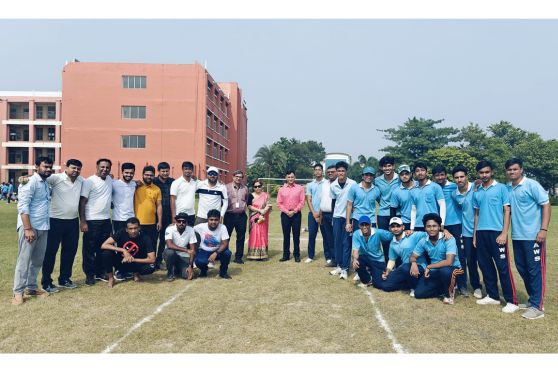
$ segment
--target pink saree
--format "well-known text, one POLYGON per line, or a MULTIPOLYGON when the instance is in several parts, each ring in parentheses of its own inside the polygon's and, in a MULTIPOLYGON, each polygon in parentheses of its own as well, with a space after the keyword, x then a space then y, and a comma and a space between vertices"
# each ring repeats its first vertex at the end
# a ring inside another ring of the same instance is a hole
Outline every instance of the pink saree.
MULTIPOLYGON (((260 218, 261 214, 257 212, 251 212, 249 222, 249 235, 247 259, 257 260, 268 259, 268 242, 269 216, 270 210, 263 216, 266 220, 258 222, 260 218)), ((269 196, 266 192, 262 192, 259 197, 255 198, 252 202, 252 206, 258 209, 264 209, 268 203, 269 196)))

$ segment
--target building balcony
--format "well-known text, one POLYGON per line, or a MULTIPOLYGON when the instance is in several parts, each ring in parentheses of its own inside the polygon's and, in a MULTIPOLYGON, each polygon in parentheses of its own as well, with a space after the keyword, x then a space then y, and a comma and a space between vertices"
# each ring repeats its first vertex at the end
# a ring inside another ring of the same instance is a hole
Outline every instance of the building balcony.
POLYGON ((61 144, 60 142, 48 141, 38 141, 34 142, 22 141, 11 141, 7 142, 2 142, 2 147, 6 148, 10 147, 19 148, 26 148, 30 147, 39 148, 61 148, 61 144))
POLYGON ((61 126, 62 122, 60 121, 44 119, 39 120, 19 119, 11 119, 7 120, 2 120, 2 124, 5 125, 42 125, 57 126, 61 126))

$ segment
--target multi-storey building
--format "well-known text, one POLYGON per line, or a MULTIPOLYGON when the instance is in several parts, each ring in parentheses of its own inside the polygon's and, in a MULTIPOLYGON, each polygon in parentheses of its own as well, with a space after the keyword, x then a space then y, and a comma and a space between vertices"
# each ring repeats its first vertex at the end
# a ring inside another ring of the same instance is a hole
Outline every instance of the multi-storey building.
POLYGON ((61 153, 61 92, 4 92, 0 91, 0 141, 2 145, 0 153, 0 163, 1 167, 0 178, 2 182, 11 181, 16 183, 19 176, 30 173, 34 166, 35 158, 42 156, 47 156, 53 159, 55 169, 60 169, 61 153))

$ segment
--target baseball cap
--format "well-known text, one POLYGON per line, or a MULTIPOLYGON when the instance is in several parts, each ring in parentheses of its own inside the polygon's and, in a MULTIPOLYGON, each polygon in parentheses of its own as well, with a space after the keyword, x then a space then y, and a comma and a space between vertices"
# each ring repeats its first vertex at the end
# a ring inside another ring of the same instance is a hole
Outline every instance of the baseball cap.
POLYGON ((398 173, 404 172, 405 171, 410 173, 411 171, 411 169, 409 165, 403 164, 405 165, 400 165, 397 170, 398 173))
POLYGON ((207 169, 207 173, 209 176, 211 172, 215 173, 215 175, 218 175, 219 173, 217 168, 212 166, 207 169))
POLYGON ((358 223, 359 225, 364 224, 371 224, 371 221, 369 217, 365 215, 364 215, 359 218, 358 223))
POLYGON ((389 225, 394 224, 403 225, 403 222, 401 218, 397 217, 394 217, 390 219, 389 225))
POLYGON ((365 167, 362 171, 362 175, 369 173, 374 175, 376 174, 376 170, 372 167, 369 166, 365 167))

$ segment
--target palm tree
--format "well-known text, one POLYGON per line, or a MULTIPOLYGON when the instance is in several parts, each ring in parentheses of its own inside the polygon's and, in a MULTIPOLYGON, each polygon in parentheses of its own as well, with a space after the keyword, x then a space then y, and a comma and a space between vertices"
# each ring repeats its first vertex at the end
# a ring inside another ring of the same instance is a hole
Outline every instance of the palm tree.
MULTIPOLYGON (((265 145, 259 148, 254 157, 256 164, 264 166, 267 170, 267 177, 270 178, 271 176, 272 169, 276 170, 282 168, 286 162, 287 158, 283 151, 274 144, 269 146, 265 145)), ((267 187, 269 190, 269 181, 267 187)))

